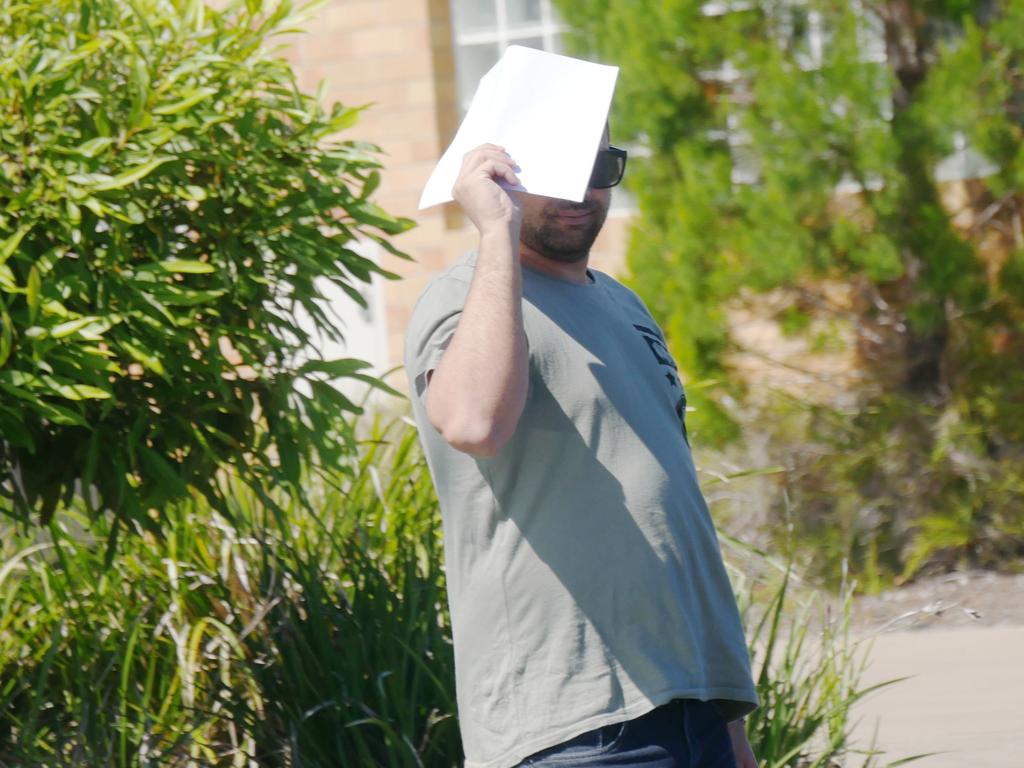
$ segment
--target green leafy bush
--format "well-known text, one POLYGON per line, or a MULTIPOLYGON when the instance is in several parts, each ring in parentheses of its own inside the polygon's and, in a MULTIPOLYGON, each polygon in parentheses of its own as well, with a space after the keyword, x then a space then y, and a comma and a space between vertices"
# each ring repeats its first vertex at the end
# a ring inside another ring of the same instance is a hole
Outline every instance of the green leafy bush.
POLYGON ((335 105, 326 112, 315 98, 298 91, 291 68, 271 50, 272 38, 305 20, 286 0, 269 9, 256 0, 212 10, 197 0, 48 0, 28 3, 0 0, 0 279, 0 506, 26 521, 34 509, 45 524, 59 504, 79 492, 87 505, 154 531, 168 502, 196 489, 218 508, 226 508, 215 470, 230 463, 246 479, 297 488, 303 467, 313 461, 333 466, 352 445, 335 424, 338 413, 358 409, 323 379, 362 375, 359 361, 300 360, 320 338, 340 339, 323 299, 323 285, 334 284, 360 303, 359 285, 382 271, 353 247, 360 237, 397 253, 387 238, 411 226, 379 209, 370 198, 379 181, 375 147, 335 138, 357 120, 358 110, 335 105))
POLYGON ((881 396, 866 400, 864 411, 853 418, 832 408, 791 402, 774 407, 776 424, 800 423, 794 430, 805 438, 798 446, 777 441, 774 449, 787 455, 786 499, 776 503, 777 515, 791 524, 796 558, 834 587, 844 559, 861 575, 866 591, 876 591, 896 581, 958 568, 1012 569, 1024 550, 1024 462, 1012 446, 998 447, 999 431, 986 429, 984 410, 993 413, 1013 408, 1012 386, 1024 387, 1024 378, 1007 371, 998 387, 1007 396, 986 404, 996 393, 980 391, 937 410, 900 395, 881 396))
POLYGON ((73 510, 57 513, 41 543, 28 535, 5 535, 0 542, 0 768, 34 765, 185 768, 189 766, 452 768, 461 762, 454 701, 454 664, 445 599, 437 502, 414 432, 399 425, 373 431, 345 467, 316 486, 308 505, 291 504, 282 494, 270 506, 249 489, 235 485, 230 520, 198 499, 171 505, 163 537, 127 536, 105 570, 103 537, 114 521, 100 517, 83 533, 86 518, 73 510))

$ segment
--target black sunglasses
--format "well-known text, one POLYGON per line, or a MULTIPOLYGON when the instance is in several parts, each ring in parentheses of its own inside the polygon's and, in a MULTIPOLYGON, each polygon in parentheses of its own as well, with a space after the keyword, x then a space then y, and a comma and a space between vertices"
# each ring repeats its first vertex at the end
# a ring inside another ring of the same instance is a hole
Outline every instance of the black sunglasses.
POLYGON ((598 150, 588 187, 595 189, 601 189, 613 187, 620 183, 623 177, 626 165, 627 151, 610 145, 607 149, 598 150))

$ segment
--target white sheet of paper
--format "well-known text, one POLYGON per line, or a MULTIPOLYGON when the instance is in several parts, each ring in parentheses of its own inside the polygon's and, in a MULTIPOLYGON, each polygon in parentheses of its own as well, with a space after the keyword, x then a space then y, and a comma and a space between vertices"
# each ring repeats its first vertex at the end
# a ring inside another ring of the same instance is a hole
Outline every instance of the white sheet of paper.
POLYGON ((619 67, 598 64, 534 49, 514 45, 508 47, 499 62, 481 79, 468 111, 455 137, 430 176, 419 202, 420 209, 453 200, 451 190, 457 178, 465 153, 486 142, 502 145, 518 165, 519 190, 578 202, 583 200, 610 106, 619 67))

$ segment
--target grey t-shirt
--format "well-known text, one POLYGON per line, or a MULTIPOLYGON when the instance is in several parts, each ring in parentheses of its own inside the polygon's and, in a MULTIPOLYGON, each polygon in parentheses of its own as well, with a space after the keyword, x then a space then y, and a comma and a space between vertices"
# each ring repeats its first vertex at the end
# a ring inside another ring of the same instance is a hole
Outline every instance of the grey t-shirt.
POLYGON ((757 701, 741 624, 710 516, 699 487, 684 429, 684 392, 660 331, 637 295, 606 275, 591 269, 594 283, 581 286, 523 268, 523 315, 529 350, 529 388, 526 406, 513 436, 495 458, 479 459, 451 448, 429 423, 425 413, 426 373, 437 366, 456 328, 472 278, 476 255, 472 251, 431 283, 417 304, 407 332, 405 359, 416 420, 442 509, 449 600, 454 632, 457 698, 467 768, 508 768, 533 753, 591 729, 636 717, 674 698, 717 699, 729 719, 751 712, 757 701))

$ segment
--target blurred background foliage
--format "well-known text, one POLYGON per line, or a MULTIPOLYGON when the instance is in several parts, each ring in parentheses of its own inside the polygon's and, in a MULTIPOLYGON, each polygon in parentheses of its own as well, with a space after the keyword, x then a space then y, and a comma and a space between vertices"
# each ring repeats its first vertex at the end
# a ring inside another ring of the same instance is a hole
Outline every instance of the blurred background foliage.
POLYGON ((79 506, 57 513, 38 543, 29 534, 4 537, 0 559, 0 766, 351 766, 454 766, 460 749, 455 719, 453 658, 446 607, 436 498, 413 431, 400 424, 372 430, 329 483, 311 482, 306 503, 298 504, 282 491, 271 504, 240 482, 232 482, 228 517, 197 495, 169 506, 162 537, 147 532, 122 539, 109 567, 104 567, 105 538, 114 522, 109 515, 90 522, 79 506))
POLYGON ((366 379, 358 360, 316 360, 314 343, 341 337, 321 292, 332 283, 363 304, 358 287, 381 270, 354 247, 358 237, 397 253, 388 238, 412 225, 381 210, 370 198, 379 181, 377 148, 336 137, 357 120, 358 110, 337 105, 325 112, 318 97, 299 92, 290 65, 274 53, 274 38, 302 23, 313 9, 282 2, 267 8, 259 0, 229 3, 217 11, 196 0, 48 0, 28 3, 0 1, 0 308, 0 511, 45 525, 59 505, 78 497, 91 512, 112 511, 111 543, 123 525, 158 532, 170 503, 196 490, 225 513, 228 503, 216 471, 227 466, 253 486, 298 489, 306 465, 336 466, 352 444, 338 416, 358 409, 325 380, 346 376, 366 379))
POLYGON ((613 138, 635 148, 626 177, 640 209, 632 229, 628 259, 632 283, 652 308, 691 382, 695 443, 706 448, 763 442, 766 461, 786 469, 763 488, 772 502, 765 512, 779 542, 792 538, 803 562, 832 583, 844 558, 875 587, 928 570, 957 566, 1019 567, 1024 550, 1024 23, 1023 0, 826 0, 723 2, 700 0, 557 0, 557 6, 574 31, 573 48, 621 66, 612 120, 613 138))

